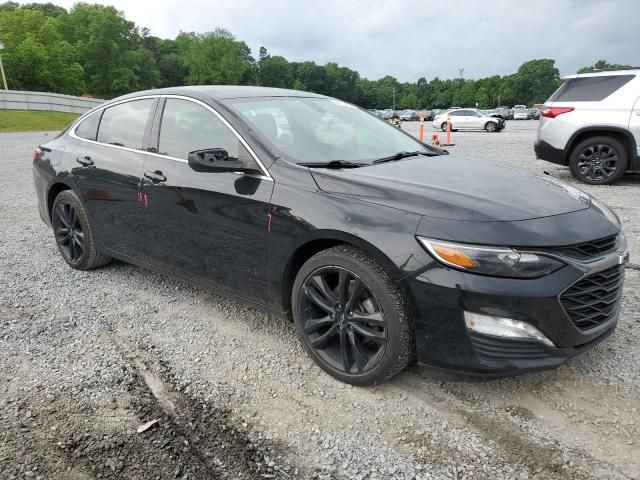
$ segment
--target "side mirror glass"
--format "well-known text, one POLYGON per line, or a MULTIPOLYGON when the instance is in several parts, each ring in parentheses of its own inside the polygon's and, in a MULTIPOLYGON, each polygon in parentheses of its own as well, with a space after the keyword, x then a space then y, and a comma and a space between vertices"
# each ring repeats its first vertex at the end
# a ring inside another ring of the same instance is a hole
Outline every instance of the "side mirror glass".
POLYGON ((207 149, 194 151, 188 154, 188 165, 194 170, 200 172, 227 172, 248 171, 246 163, 236 158, 229 157, 228 152, 221 148, 211 148, 207 149))

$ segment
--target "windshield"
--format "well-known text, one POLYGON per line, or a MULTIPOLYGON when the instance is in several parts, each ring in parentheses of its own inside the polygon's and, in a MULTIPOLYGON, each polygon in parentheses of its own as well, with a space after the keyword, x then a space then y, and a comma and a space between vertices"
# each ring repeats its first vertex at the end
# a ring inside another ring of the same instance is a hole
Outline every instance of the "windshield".
POLYGON ((280 153, 297 163, 325 163, 339 161, 358 163, 371 163, 376 159, 393 155, 399 152, 434 152, 388 123, 352 105, 335 99, 294 97, 267 97, 265 98, 241 98, 228 100, 250 124, 262 133, 280 153))

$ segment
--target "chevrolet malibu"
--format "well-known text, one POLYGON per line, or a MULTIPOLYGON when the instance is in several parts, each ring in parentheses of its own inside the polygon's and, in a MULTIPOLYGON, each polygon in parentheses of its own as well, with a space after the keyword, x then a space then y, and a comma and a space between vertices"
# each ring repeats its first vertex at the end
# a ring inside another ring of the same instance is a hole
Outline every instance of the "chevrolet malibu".
POLYGON ((555 179, 434 149, 358 107, 333 98, 299 91, 235 86, 204 86, 153 90, 120 97, 86 113, 55 138, 36 149, 32 163, 40 215, 51 228, 61 256, 72 269, 89 270, 118 259, 171 276, 291 318, 306 352, 321 368, 342 381, 361 385, 385 381, 412 362, 475 375, 502 376, 555 367, 599 343, 615 331, 627 255, 625 238, 618 217, 601 202, 555 179))

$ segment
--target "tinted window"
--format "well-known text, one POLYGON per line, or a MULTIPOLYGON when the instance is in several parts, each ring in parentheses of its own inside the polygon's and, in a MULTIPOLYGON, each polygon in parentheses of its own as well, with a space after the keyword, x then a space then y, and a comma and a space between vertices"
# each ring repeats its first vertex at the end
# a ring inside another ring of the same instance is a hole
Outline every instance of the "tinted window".
POLYGON ((241 98, 229 100, 250 125, 269 141, 273 147, 296 163, 324 163, 336 160, 343 160, 357 162, 366 162, 402 151, 425 151, 426 147, 389 124, 348 103, 335 99, 307 97, 265 97, 261 98, 241 98))
POLYGON ((584 77, 569 79, 549 98, 548 102, 600 101, 607 97, 627 83, 635 77, 634 75, 616 75, 612 76, 584 77))
POLYGON ((127 102, 105 109, 100 122, 98 134, 98 141, 104 143, 122 146, 135 149, 141 149, 143 146, 144 133, 150 109, 154 101, 153 99, 146 99, 127 102))
POLYGON ((247 158, 248 154, 234 133, 215 115, 203 106, 187 100, 167 99, 164 109, 161 123, 159 141, 159 153, 173 157, 186 160, 189 152, 208 149, 219 148, 226 150, 230 158, 239 158, 245 161, 254 160, 247 158))
POLYGON ((450 115, 455 116, 471 116, 475 115, 475 114, 467 110, 455 110, 451 112, 450 115))
POLYGON ((75 132, 76 135, 81 138, 91 140, 96 140, 98 127, 102 111, 94 113, 82 120, 76 129, 75 132))

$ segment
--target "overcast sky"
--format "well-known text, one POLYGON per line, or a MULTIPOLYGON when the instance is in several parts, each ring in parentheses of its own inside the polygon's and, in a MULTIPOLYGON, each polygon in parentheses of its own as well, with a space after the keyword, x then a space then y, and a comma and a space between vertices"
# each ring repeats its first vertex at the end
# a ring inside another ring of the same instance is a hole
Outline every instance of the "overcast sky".
MULTIPOLYGON (((188 0, 184 1, 168 0, 138 1, 134 0, 97 1, 113 5, 140 26, 147 26, 153 35, 172 39, 181 31, 205 32, 221 26, 248 44, 257 59, 259 46, 265 46, 272 55, 281 55, 292 61, 312 60, 320 64, 332 61, 359 71, 361 75, 374 80, 389 73, 402 81, 414 81, 422 77, 457 78, 459 68, 464 68, 465 79, 513 73, 525 61, 536 58, 553 58, 562 75, 574 73, 579 67, 592 64, 599 59, 606 59, 611 63, 640 64, 640 0, 406 0, 357 1, 353 0, 188 0)), ((74 0, 53 0, 53 3, 69 8, 74 0)))

